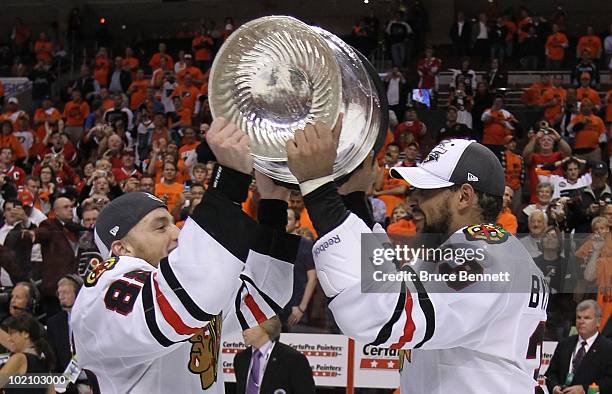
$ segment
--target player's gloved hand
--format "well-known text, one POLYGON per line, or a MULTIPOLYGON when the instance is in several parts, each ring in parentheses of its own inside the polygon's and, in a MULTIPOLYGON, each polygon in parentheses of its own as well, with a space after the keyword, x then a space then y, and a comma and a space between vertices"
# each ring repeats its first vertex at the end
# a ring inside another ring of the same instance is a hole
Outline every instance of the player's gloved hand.
POLYGON ((337 152, 336 152, 342 126, 342 116, 340 116, 333 130, 328 126, 318 121, 315 125, 308 124, 304 129, 296 132, 293 139, 286 141, 286 149, 288 157, 288 166, 293 175, 301 182, 331 175, 333 171, 333 165, 336 158, 337 152))
POLYGON ((213 121, 206 135, 206 140, 218 161, 221 165, 246 174, 250 174, 252 170, 252 157, 250 153, 250 140, 247 134, 242 131, 233 123, 221 117, 213 121))

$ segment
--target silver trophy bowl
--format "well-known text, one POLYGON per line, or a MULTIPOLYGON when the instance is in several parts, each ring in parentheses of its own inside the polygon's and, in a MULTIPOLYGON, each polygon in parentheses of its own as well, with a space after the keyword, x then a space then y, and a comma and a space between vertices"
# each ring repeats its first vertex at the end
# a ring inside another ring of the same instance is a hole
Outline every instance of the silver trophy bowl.
POLYGON ((357 168, 372 150, 380 147, 387 129, 388 119, 386 96, 376 72, 365 58, 335 35, 318 27, 312 27, 294 18, 285 16, 268 16, 248 22, 235 31, 220 48, 212 66, 209 82, 209 102, 213 117, 223 117, 235 123, 250 136, 255 169, 282 183, 295 186, 298 182, 288 169, 285 142, 307 124, 320 121, 333 128, 341 112, 344 117, 334 170, 334 179, 341 180, 357 168))

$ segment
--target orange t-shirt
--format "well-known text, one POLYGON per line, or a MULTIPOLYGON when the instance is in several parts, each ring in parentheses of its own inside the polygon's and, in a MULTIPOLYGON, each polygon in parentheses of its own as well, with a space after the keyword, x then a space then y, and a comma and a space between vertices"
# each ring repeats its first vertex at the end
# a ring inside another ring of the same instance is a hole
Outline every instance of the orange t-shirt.
POLYGON ((124 58, 122 61, 122 65, 123 67, 128 66, 130 69, 133 75, 135 75, 135 73, 139 66, 139 61, 138 59, 134 57, 129 57, 131 58, 124 58))
POLYGON ((184 191, 184 187, 182 183, 175 182, 169 185, 160 182, 155 185, 155 195, 159 198, 164 199, 164 195, 166 198, 166 204, 168 208, 169 212, 172 212, 173 208, 178 203, 179 197, 184 191))
POLYGON ((510 208, 505 208, 497 217, 496 223, 505 229, 513 234, 516 234, 518 226, 517 219, 515 215, 511 213, 510 208))
POLYGON ((560 87, 552 87, 545 90, 542 96, 541 100, 541 104, 545 104, 549 102, 553 99, 555 99, 557 103, 556 105, 545 108, 544 113, 544 118, 550 123, 552 123, 556 117, 560 115, 562 111, 562 106, 565 100, 567 94, 566 90, 560 87))
POLYGON ((521 174, 523 170, 523 161, 522 156, 516 154, 508 150, 504 151, 505 159, 505 184, 510 187, 515 191, 519 189, 521 185, 521 174))
POLYGON ((511 21, 505 21, 504 24, 507 29, 506 41, 511 42, 512 42, 514 38, 514 34, 516 33, 517 27, 515 23, 511 21))
POLYGON ((179 150, 179 154, 182 159, 184 154, 184 153, 190 151, 194 150, 199 146, 200 142, 198 141, 195 142, 191 144, 183 144, 179 150))
POLYGON ((178 83, 181 84, 183 83, 183 80, 186 74, 190 74, 193 78, 195 80, 203 81, 204 79, 204 75, 198 67, 192 66, 188 68, 185 68, 177 73, 176 78, 178 83))
POLYGON ((37 61, 42 61, 46 63, 51 63, 52 59, 53 47, 53 43, 49 41, 42 41, 38 40, 40 41, 36 41, 34 49, 35 49, 36 57, 37 61))
POLYGON ((189 109, 193 112, 195 111, 195 107, 196 101, 199 95, 199 91, 197 87, 193 85, 188 87, 185 85, 178 85, 172 94, 173 97, 177 96, 180 97, 184 107, 189 109))
POLYGON ((69 101, 65 106, 63 116, 66 120, 66 126, 83 126, 86 119, 90 112, 89 105, 84 101, 77 103, 73 101, 69 101))
MULTIPOLYGON (((394 208, 399 204, 404 202, 406 196, 402 195, 378 195, 377 197, 385 203, 386 207, 386 216, 390 217, 394 208)), ((403 185, 408 185, 408 182, 402 179, 398 179, 390 177, 390 169, 386 168, 384 170, 384 174, 382 190, 390 190, 403 185)))
POLYGON ((568 40, 565 34, 558 32, 553 34, 549 35, 545 47, 547 51, 547 55, 550 59, 555 60, 563 60, 565 52, 565 48, 559 45, 568 45, 568 40))
POLYGON ((523 94, 521 98, 522 104, 528 105, 541 104, 543 95, 546 90, 551 88, 553 84, 544 84, 540 82, 535 82, 526 89, 523 94))
POLYGON ((37 140, 36 142, 41 142, 44 137, 46 133, 45 126, 45 121, 59 121, 63 115, 55 108, 52 107, 46 110, 43 108, 38 108, 35 112, 34 117, 34 121, 41 121, 42 123, 37 126, 36 131, 35 137, 39 137, 42 139, 39 141, 37 140))
POLYGON ((197 49, 193 47, 200 45, 204 42, 208 42, 208 43, 212 48, 213 42, 212 38, 208 36, 198 35, 192 41, 192 48, 195 54, 195 61, 206 61, 211 60, 212 56, 211 53, 210 48, 203 48, 197 49))
POLYGON ((606 99, 606 109, 605 120, 607 123, 612 122, 612 89, 611 89, 607 92, 606 99))
POLYGON ((105 111, 110 109, 114 107, 114 100, 110 98, 108 98, 103 101, 102 105, 105 111))
MULTIPOLYGON (((609 233, 606 237, 604 245, 600 251, 600 255, 597 261, 596 280, 598 287, 598 292, 597 301, 602 309, 601 327, 605 326, 608 319, 612 314, 612 234, 609 233)), ((576 252, 576 256, 582 259, 586 262, 590 251, 592 250, 592 240, 588 239, 576 252)))
POLYGON ((109 61, 107 57, 100 56, 96 56, 94 64, 94 71, 93 75, 94 79, 98 82, 101 87, 105 87, 107 86, 109 70, 110 65, 109 61))
POLYGON ((24 150, 22 145, 14 134, 10 134, 8 135, 0 135, 0 148, 10 147, 12 149, 14 157, 18 159, 22 159, 26 157, 26 154, 24 150))
POLYGON ((484 144, 497 145, 505 145, 505 138, 507 135, 511 135, 511 130, 509 129, 500 122, 507 120, 506 111, 504 110, 497 111, 490 111, 491 118, 497 121, 488 121, 484 127, 482 143, 484 144))
MULTIPOLYGON (((162 54, 158 52, 153 55, 149 62, 149 64, 154 70, 160 67, 160 61, 162 54)), ((166 60, 166 64, 168 69, 172 70, 174 65, 173 60, 171 56, 167 54, 162 55, 164 56, 166 60)))
POLYGON ((602 119, 595 115, 591 115, 586 117, 582 114, 577 114, 572 121, 572 125, 581 122, 585 123, 584 129, 576 133, 575 144, 576 149, 588 148, 593 149, 599 147, 599 139, 602 134, 605 133, 605 127, 602 119))
POLYGON ((580 101, 584 99, 588 99, 596 106, 601 106, 601 101, 599 95, 597 91, 589 87, 586 88, 580 87, 576 89, 576 94, 578 101, 580 101))
POLYGON ((257 208, 256 203, 253 198, 253 192, 249 189, 247 198, 242 204, 242 210, 253 219, 257 221, 257 208))
POLYGON ((601 39, 597 36, 593 35, 591 36, 582 36, 579 40, 577 46, 577 51, 580 55, 583 51, 587 51, 589 58, 592 59, 596 58, 598 54, 602 47, 601 39))
POLYGON ((181 110, 175 110, 176 114, 180 117, 180 121, 182 126, 191 126, 192 124, 192 112, 189 108, 185 107, 181 110))
POLYGON ((150 81, 143 79, 144 80, 136 81, 132 82, 129 88, 131 92, 130 99, 130 107, 133 111, 145 101, 146 93, 147 88, 149 87, 150 81))
POLYGON ((306 208, 305 208, 301 211, 300 216, 300 227, 309 229, 311 231, 315 238, 317 237, 317 233, 315 230, 306 208))
POLYGON ((411 236, 416 234, 416 226, 413 220, 401 219, 396 222, 388 225, 386 232, 390 236, 396 235, 403 236, 411 236))

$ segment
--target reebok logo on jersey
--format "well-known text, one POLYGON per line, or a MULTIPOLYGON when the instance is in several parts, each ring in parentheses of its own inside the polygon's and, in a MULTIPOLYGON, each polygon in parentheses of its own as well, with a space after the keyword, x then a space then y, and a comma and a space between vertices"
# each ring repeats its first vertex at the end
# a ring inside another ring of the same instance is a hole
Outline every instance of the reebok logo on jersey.
POLYGON ((479 178, 473 174, 468 172, 467 175, 467 180, 473 182, 478 182, 479 180, 479 178))
POLYGON ((112 236, 116 236, 116 234, 117 234, 119 230, 119 226, 114 226, 109 232, 112 236))
POLYGON ((335 244, 339 244, 341 241, 339 235, 337 235, 325 241, 314 249, 314 253, 317 257, 320 253, 325 251, 326 249, 335 244))

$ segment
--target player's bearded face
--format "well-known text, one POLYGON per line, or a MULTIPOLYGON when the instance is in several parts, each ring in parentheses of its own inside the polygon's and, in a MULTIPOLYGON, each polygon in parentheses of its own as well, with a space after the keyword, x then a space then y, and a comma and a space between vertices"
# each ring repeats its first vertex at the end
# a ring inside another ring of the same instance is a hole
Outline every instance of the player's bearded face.
POLYGON ((420 233, 427 234, 425 241, 438 244, 444 241, 448 232, 451 219, 451 212, 450 210, 452 193, 446 189, 438 189, 436 190, 416 190, 413 194, 412 198, 417 204, 413 209, 413 215, 417 229, 420 233))

